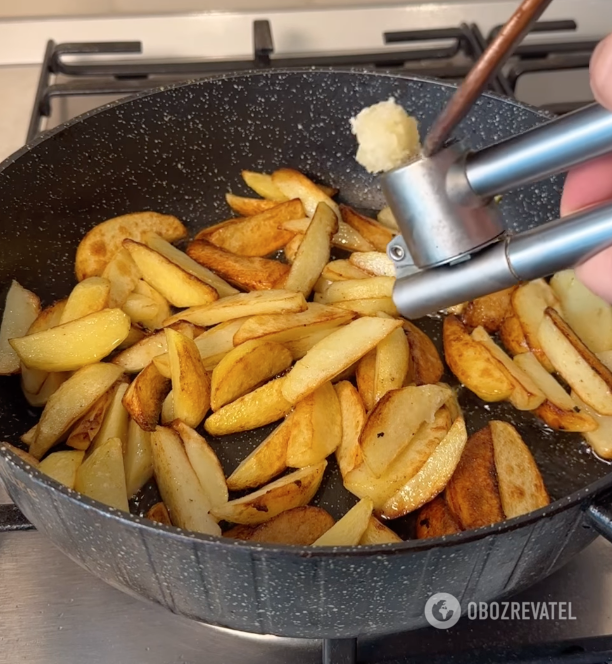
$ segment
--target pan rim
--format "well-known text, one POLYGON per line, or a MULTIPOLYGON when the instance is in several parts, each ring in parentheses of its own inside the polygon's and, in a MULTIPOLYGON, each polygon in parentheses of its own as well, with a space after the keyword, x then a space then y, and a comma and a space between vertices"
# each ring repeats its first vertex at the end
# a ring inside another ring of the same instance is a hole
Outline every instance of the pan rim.
MULTIPOLYGON (((34 483, 60 493, 63 498, 89 510, 93 510, 102 517, 117 520, 128 526, 156 531, 160 529, 175 540, 186 543, 198 540, 230 549, 236 546, 247 547, 252 553, 259 552, 303 558, 325 558, 342 555, 349 557, 392 555, 429 550, 435 548, 445 548, 486 538, 492 535, 513 531, 576 506, 612 487, 612 470, 600 479, 538 510, 501 522, 447 536, 422 540, 409 540, 392 544, 345 547, 317 547, 256 543, 204 534, 155 523, 136 515, 111 508, 64 486, 28 464, 0 443, 0 456, 9 466, 30 476, 34 483)), ((182 81, 142 91, 108 103, 73 118, 39 135, 0 163, 0 174, 34 148, 52 138, 57 134, 94 116, 147 97, 186 87, 202 85, 212 81, 228 80, 293 74, 326 75, 332 74, 370 76, 377 79, 382 77, 403 81, 421 82, 444 88, 457 89, 456 84, 424 76, 404 75, 384 71, 376 72, 359 68, 336 68, 312 67, 308 68, 289 68, 222 73, 204 78, 182 81)), ((493 92, 486 92, 481 97, 493 99, 530 112, 544 120, 554 118, 553 114, 533 106, 493 92)))

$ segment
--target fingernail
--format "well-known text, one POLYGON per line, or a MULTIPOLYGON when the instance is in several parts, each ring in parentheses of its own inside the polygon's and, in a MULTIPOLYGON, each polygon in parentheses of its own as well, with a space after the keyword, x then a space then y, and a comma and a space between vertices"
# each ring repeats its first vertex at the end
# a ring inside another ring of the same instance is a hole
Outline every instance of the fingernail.
POLYGON ((598 101, 609 108, 612 106, 612 34, 598 44, 592 56, 590 64, 591 85, 595 96, 598 101))

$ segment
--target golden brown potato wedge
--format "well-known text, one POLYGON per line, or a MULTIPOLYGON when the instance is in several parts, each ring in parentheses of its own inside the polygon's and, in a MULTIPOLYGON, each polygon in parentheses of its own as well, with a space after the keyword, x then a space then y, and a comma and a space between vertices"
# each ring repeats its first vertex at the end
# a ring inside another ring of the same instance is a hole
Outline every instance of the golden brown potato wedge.
POLYGON ((62 384, 60 388, 50 397, 40 419, 37 429, 36 437, 30 446, 30 453, 36 458, 40 458, 67 433, 71 426, 88 411, 91 406, 118 380, 122 373, 120 368, 111 364, 99 363, 83 367, 62 384))
POLYGON ((324 293, 324 297, 327 303, 332 304, 339 302, 366 299, 391 297, 395 281, 395 277, 368 277, 366 278, 354 279, 335 282, 328 287, 324 293))
POLYGON ((222 533, 223 537, 224 537, 246 541, 248 541, 255 530, 256 526, 243 525, 235 525, 222 533))
POLYGON ((0 375, 6 375, 19 373, 20 365, 20 359, 14 347, 10 344, 9 340, 27 335, 30 328, 36 321, 41 311, 39 298, 33 293, 25 289, 17 282, 13 280, 7 294, 0 332, 0 375))
POLYGON ((289 437, 291 431, 290 418, 287 418, 257 447, 244 459, 227 479, 227 485, 230 490, 237 491, 262 486, 284 471, 286 467, 286 456, 289 437))
POLYGON ((497 332, 507 316, 512 314, 512 294, 516 288, 509 288, 495 293, 478 298, 468 303, 462 313, 462 320, 469 327, 473 328, 481 326, 489 333, 497 332))
POLYGON ((119 438, 122 442, 124 451, 125 451, 128 437, 128 430, 129 416, 123 404, 123 399, 129 386, 125 382, 121 382, 110 391, 110 402, 105 414, 102 424, 91 446, 90 453, 111 438, 119 438))
POLYGON ((151 435, 151 445, 154 473, 163 501, 167 507, 173 524, 180 528, 213 535, 221 535, 221 530, 210 514, 210 503, 190 463, 178 433, 171 429, 158 426, 151 435))
POLYGON ((283 168, 274 172, 271 177, 274 185, 288 198, 301 200, 305 214, 292 217, 299 218, 306 216, 313 217, 319 204, 324 203, 333 211, 339 221, 341 220, 340 213, 337 204, 323 191, 306 176, 295 170, 287 168, 283 168))
POLYGON ((369 275, 357 267, 347 260, 344 259, 330 261, 325 267, 322 272, 322 278, 331 282, 365 278, 369 275))
MULTIPOLYGON (((151 330, 155 330, 163 327, 163 321, 171 315, 170 307, 168 301, 156 290, 143 280, 139 280, 135 287, 134 294, 149 298, 156 306, 156 314, 149 318, 144 317, 140 322, 143 327, 151 330)), ((133 322, 135 322, 132 317, 133 322)))
POLYGON ((319 488, 327 462, 323 461, 318 464, 297 470, 241 498, 233 500, 217 508, 213 509, 212 513, 216 518, 238 524, 255 525, 268 521, 282 512, 308 504, 319 488))
POLYGON ((111 438, 92 453, 78 468, 74 488, 82 494, 116 509, 129 512, 128 501, 125 482, 122 443, 118 438, 111 438))
MULTIPOLYGON (((340 301, 333 304, 333 306, 347 310, 353 311, 361 316, 377 316, 380 312, 393 317, 398 317, 398 312, 391 297, 383 297, 381 298, 372 298, 353 300, 340 301)), ((325 297, 321 297, 320 301, 325 303, 325 297)), ((314 300, 317 301, 316 295, 314 300)))
POLYGON ((379 212, 377 216, 377 220, 383 225, 393 231, 399 232, 399 227, 395 218, 390 208, 386 207, 379 212))
POLYGON ((293 359, 291 352, 277 342, 254 339, 244 343, 230 351, 213 370, 211 392, 211 405, 213 412, 258 387, 291 366, 293 359))
POLYGON ((498 483, 494 455, 492 428, 488 426, 469 437, 460 460, 445 490, 445 500, 454 519, 463 530, 481 527, 505 520, 498 483))
POLYGON ((27 432, 20 436, 20 441, 28 447, 32 444, 36 437, 38 424, 36 424, 27 431, 27 432))
POLYGON ((272 290, 259 292, 242 293, 224 298, 209 305, 187 309, 167 319, 164 324, 168 326, 178 321, 183 320, 207 327, 239 318, 257 315, 268 314, 294 313, 307 310, 307 304, 302 293, 298 293, 285 290, 272 290))
POLYGON ((590 416, 597 423, 597 428, 592 431, 584 432, 584 438, 598 456, 607 460, 612 459, 612 417, 600 415, 581 400, 577 394, 572 393, 572 399, 575 401, 582 412, 590 416))
POLYGON ((335 452, 338 465, 343 478, 364 461, 359 441, 366 419, 366 412, 362 399, 353 385, 347 381, 342 381, 334 386, 338 397, 342 421, 342 434, 341 441, 335 452))
POLYGON ((388 244, 396 234, 383 225, 376 221, 358 213, 351 208, 345 205, 341 205, 340 208, 342 220, 357 231, 370 243, 375 251, 385 253, 388 244))
POLYGON ((454 518, 449 509, 443 494, 441 494, 425 505, 419 511, 416 524, 416 535, 417 539, 423 539, 439 537, 454 534, 461 532, 461 528, 454 518))
POLYGON ((396 533, 386 526, 373 516, 371 516, 367 526, 359 542, 359 545, 379 545, 384 544, 399 543, 403 541, 396 533))
POLYGON ((161 418, 161 424, 165 426, 170 424, 176 419, 174 409, 174 404, 172 390, 171 390, 166 397, 162 405, 161 418))
POLYGON ((285 246, 283 249, 283 253, 288 264, 292 264, 294 260, 300 245, 304 237, 304 234, 296 234, 285 246))
POLYGON ((283 395, 290 403, 295 403, 312 392, 325 382, 332 379, 361 358, 394 330, 401 325, 401 321, 379 318, 364 318, 356 320, 334 331, 314 346, 302 359, 297 362, 287 376, 283 386, 283 395))
MULTIPOLYGON (((294 360, 297 361, 306 355, 306 353, 323 339, 330 335, 338 326, 327 329, 319 330, 294 340, 285 342, 283 344, 292 354, 294 360)), ((332 380, 336 379, 344 372, 342 372, 332 380)))
POLYGON ((170 380, 161 375, 152 362, 132 381, 123 398, 122 403, 132 419, 143 429, 147 431, 154 431, 159 421, 163 402, 171 387, 170 380))
POLYGON ((213 287, 205 283, 180 267, 164 256, 151 249, 146 245, 129 239, 124 241, 124 247, 127 248, 146 282, 161 294, 168 302, 177 307, 189 307, 207 305, 218 299, 218 293, 213 287))
POLYGON ((71 431, 66 442, 68 446, 78 450, 86 451, 89 447, 101 428, 107 410, 111 402, 112 392, 108 391, 100 397, 77 423, 71 431))
POLYGON ((461 457, 467 438, 467 433, 463 418, 458 418, 453 424, 447 434, 421 468, 400 490, 387 500, 381 510, 381 516, 391 519, 403 516, 417 509, 437 496, 444 488, 450 479, 461 457))
POLYGON ((104 269, 102 275, 110 284, 109 302, 108 306, 112 308, 123 307, 130 293, 132 293, 141 277, 140 271, 126 248, 122 246, 112 257, 104 269))
POLYGON ((282 512, 269 521, 257 526, 248 539, 253 542, 261 542, 307 546, 312 544, 334 525, 335 521, 331 515, 320 507, 310 506, 301 506, 282 512))
POLYGON ((164 503, 162 502, 158 502, 149 509, 145 515, 145 518, 158 523, 168 526, 172 525, 168 511, 164 503))
POLYGON ((40 462, 28 452, 25 451, 17 447, 5 442, 0 442, 0 450, 8 449, 16 455, 23 461, 37 468, 40 466, 40 462))
POLYGON ((337 229, 337 220, 332 209, 325 204, 321 204, 317 209, 299 247, 289 272, 282 283, 286 290, 301 292, 307 298, 320 275, 323 269, 329 261, 331 246, 331 238, 337 229))
POLYGON ((269 382, 218 410, 205 420, 205 428, 208 433, 217 436, 253 429, 277 421, 288 413, 291 409, 293 404, 286 400, 282 392, 286 378, 282 377, 269 382))
POLYGON ((376 251, 368 251, 364 252, 356 252, 352 254, 349 259, 351 264, 368 274, 375 276, 394 277, 396 276, 395 264, 385 253, 376 251))
POLYGON ((513 394, 514 386, 507 373, 504 369, 491 355, 485 347, 470 336, 464 324, 455 315, 448 315, 444 321, 443 330, 444 353, 447 364, 455 376, 469 389, 485 401, 493 402, 506 400, 513 394))
POLYGON ((239 215, 242 216, 247 217, 262 213, 278 205, 277 201, 263 199, 259 199, 237 196, 228 192, 225 196, 226 201, 231 209, 239 215))
POLYGON ((76 276, 79 281, 91 276, 101 276, 109 262, 120 249, 124 240, 128 238, 138 242, 142 242, 147 233, 154 232, 169 242, 177 241, 187 236, 187 231, 183 224, 175 217, 154 212, 140 212, 125 215, 108 220, 98 224, 87 233, 78 246, 75 261, 76 276))
POLYGON ((142 430, 135 421, 130 419, 128 429, 127 439, 125 447, 124 462, 127 494, 129 499, 134 495, 153 477, 153 467, 150 437, 150 432, 142 430))
POLYGON ((281 202, 289 200, 289 197, 284 194, 274 183, 271 175, 245 170, 244 169, 241 173, 243 179, 247 186, 265 199, 272 201, 281 202))
MULTIPOLYGON (((369 251, 374 248, 370 243, 363 238, 355 229, 342 221, 338 221, 338 229, 331 238, 331 242, 332 246, 340 248, 346 251, 355 252, 369 251)), ((307 216, 305 218, 288 221, 281 224, 284 230, 290 231, 302 236, 306 233, 311 221, 307 216)))
POLYGON ((376 477, 382 476, 401 452, 406 449, 423 423, 432 422, 436 413, 452 396, 451 389, 441 385, 426 385, 417 387, 412 386, 388 392, 379 402, 369 416, 362 433, 360 442, 365 462, 376 477), (402 413, 402 417, 398 417, 398 413, 402 413))
POLYGON ((187 251, 188 255, 200 264, 213 270, 229 282, 245 290, 269 290, 289 273, 289 266, 278 261, 263 258, 242 256, 231 253, 204 240, 196 240, 189 245, 187 251))
POLYGON ((99 361, 115 349, 128 335, 130 328, 130 319, 121 309, 106 309, 68 323, 31 335, 11 339, 10 343, 23 363, 29 367, 51 372, 72 371, 99 361))
POLYGON ((539 338, 545 353, 556 370, 583 401, 601 415, 612 415, 612 373, 587 347, 553 308, 547 308, 539 332, 539 338))
POLYGON ((338 521, 314 542, 312 546, 354 546, 358 544, 362 538, 370 522, 372 515, 373 506, 372 501, 368 498, 362 499, 354 506, 338 521))
POLYGON ((39 470, 55 480, 71 489, 75 488, 77 473, 83 461, 85 453, 84 451, 74 450, 72 451, 61 451, 52 453, 42 460, 38 466, 39 470))
POLYGON ((498 421, 491 421, 489 425, 492 434, 495 463, 502 506, 506 518, 512 518, 529 512, 549 504, 550 500, 540 473, 531 453, 514 427, 506 422, 498 421))
POLYGON ((342 440, 342 417, 338 397, 330 381, 322 385, 312 393, 296 404, 295 408, 290 417, 290 432, 286 460, 288 467, 299 468, 313 465, 325 459, 336 450, 342 440))
POLYGON ((482 327, 477 327, 472 333, 472 338, 482 344, 503 369, 509 379, 513 385, 513 391, 508 399, 518 410, 533 410, 541 405, 545 400, 545 395, 531 378, 499 347, 482 327))
POLYGON ((173 398, 173 405, 175 417, 191 427, 197 427, 204 418, 210 407, 211 391, 211 380, 203 365, 198 349, 193 340, 170 328, 165 329, 166 334, 171 374, 173 398))
POLYGON ((612 306, 593 293, 577 279, 574 270, 565 270, 554 275, 550 282, 550 286, 559 300, 563 317, 578 336, 594 354, 612 349, 612 306))
POLYGON ((502 343, 511 356, 516 356, 531 351, 528 344, 520 322, 515 315, 509 315, 502 323, 499 330, 499 333, 502 343))
POLYGON ((598 427, 595 421, 588 413, 581 410, 572 398, 555 379, 540 363, 531 352, 516 356, 513 361, 532 379, 545 395, 546 399, 534 412, 552 428, 557 430, 581 432, 592 431, 598 427))
POLYGON ((404 320, 403 323, 403 328, 408 341, 410 352, 409 372, 406 380, 417 385, 432 384, 440 382, 444 373, 444 366, 434 343, 425 333, 409 321, 404 320))
POLYGON ((370 412, 375 406, 377 402, 375 395, 375 390, 376 352, 376 348, 365 355, 358 363, 356 369, 356 381, 359 394, 365 406, 366 412, 370 412))
POLYGON ((263 257, 271 254, 285 246, 293 238, 294 233, 280 228, 283 222, 293 219, 303 218, 305 214, 303 206, 299 199, 294 198, 259 214, 249 217, 242 217, 229 220, 202 230, 196 235, 195 240, 205 240, 236 255, 251 257, 263 257))
POLYGON ((101 277, 90 277, 77 284, 72 291, 66 302, 59 324, 63 324, 102 310, 109 306, 109 300, 111 285, 109 280, 101 277))
POLYGON ((183 442, 188 459, 210 503, 214 507, 225 504, 228 500, 228 489, 222 467, 217 456, 206 440, 193 429, 180 420, 174 420, 172 427, 179 435, 183 442))
POLYGON ((145 242, 148 247, 157 252, 188 273, 216 290, 221 298, 238 293, 238 291, 220 277, 195 261, 184 252, 175 247, 155 233, 150 233, 145 236, 145 242))
POLYGON ((378 344, 375 350, 374 383, 373 388, 375 404, 388 392, 403 387, 409 375, 410 363, 410 350, 405 331, 400 327, 395 330, 378 344))
POLYGON ((122 309, 131 319, 132 326, 137 325, 153 330, 159 327, 159 321, 164 321, 169 315, 169 311, 166 316, 160 317, 158 304, 150 297, 132 292, 127 298, 122 309), (157 327, 155 323, 158 323, 157 327))

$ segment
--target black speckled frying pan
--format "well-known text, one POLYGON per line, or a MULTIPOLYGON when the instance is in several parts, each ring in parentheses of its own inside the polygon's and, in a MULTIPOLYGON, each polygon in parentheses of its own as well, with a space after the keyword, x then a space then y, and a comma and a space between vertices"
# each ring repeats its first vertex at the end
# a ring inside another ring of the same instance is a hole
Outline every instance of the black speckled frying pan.
MULTIPOLYGON (((513 421, 533 451, 554 502, 537 512, 496 525, 444 538, 377 547, 318 549, 244 543, 184 532, 106 509, 96 502, 81 498, 29 468, 9 453, 0 456, 0 473, 13 499, 31 522, 71 558, 116 587, 159 603, 174 612, 213 624, 255 632, 300 637, 343 637, 380 634, 422 627, 424 604, 432 592, 447 591, 463 601, 485 601, 521 590, 561 566, 596 537, 592 524, 605 529, 607 509, 593 503, 612 483, 609 466, 592 455, 578 436, 553 434, 530 416, 519 417, 508 405, 486 406, 465 390, 459 395, 471 433, 494 417, 513 421)), ((356 146, 347 120, 364 107, 392 96, 420 120, 423 136, 454 90, 440 82, 370 73, 321 71, 273 72, 223 76, 149 93, 89 113, 39 138, 0 166, 0 283, 5 290, 13 278, 40 295, 46 304, 68 294, 75 282, 73 272, 75 249, 84 232, 107 218, 133 211, 150 210, 177 215, 193 232, 227 217, 224 192, 247 193, 238 175, 243 168, 267 171, 289 165, 341 190, 341 200, 362 209, 379 209, 384 203, 376 182, 353 160, 356 146)), ((457 131, 476 149, 530 128, 544 121, 545 115, 512 101, 484 95, 457 131)), ((508 226, 521 231, 557 216, 561 179, 555 179, 505 196, 501 204, 508 226)), ((38 418, 21 396, 17 377, 0 379, 0 439, 14 443, 38 418)), ((261 441, 267 429, 211 441, 228 473, 261 441)), ((343 488, 332 461, 316 501, 338 518, 355 501, 343 488)), ((437 339, 440 321, 423 321, 423 328, 437 339)), ((395 527, 405 537, 410 535, 410 519, 397 521, 395 527)))

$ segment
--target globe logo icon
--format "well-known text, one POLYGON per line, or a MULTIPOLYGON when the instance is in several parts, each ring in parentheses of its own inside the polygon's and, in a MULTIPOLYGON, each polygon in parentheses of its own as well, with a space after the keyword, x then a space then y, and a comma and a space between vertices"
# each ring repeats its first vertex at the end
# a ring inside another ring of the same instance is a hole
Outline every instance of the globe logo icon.
POLYGON ((461 614, 461 607, 459 601, 452 595, 448 593, 436 593, 429 598, 425 606, 424 614, 429 624, 434 627, 440 629, 447 629, 457 624, 461 614))

